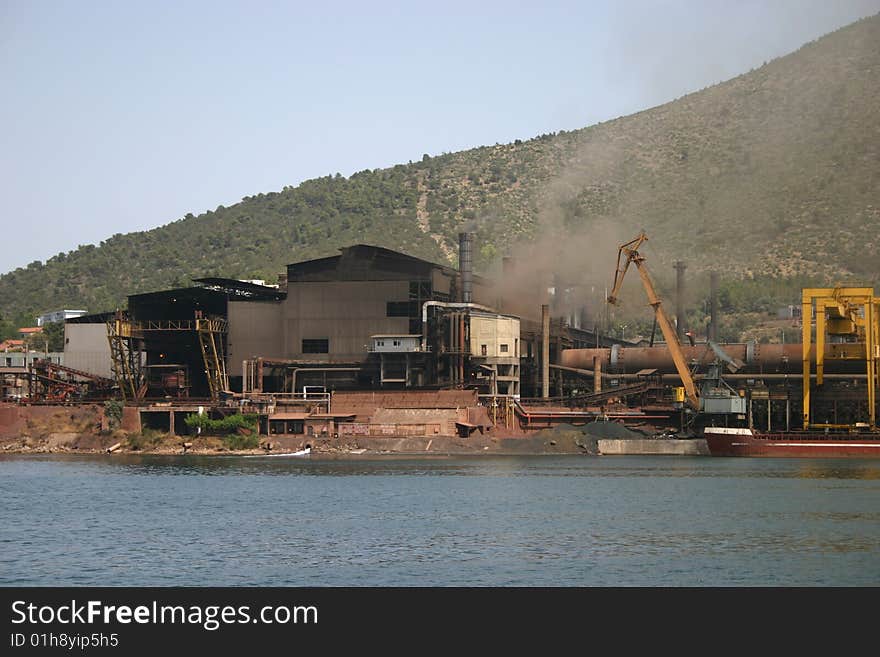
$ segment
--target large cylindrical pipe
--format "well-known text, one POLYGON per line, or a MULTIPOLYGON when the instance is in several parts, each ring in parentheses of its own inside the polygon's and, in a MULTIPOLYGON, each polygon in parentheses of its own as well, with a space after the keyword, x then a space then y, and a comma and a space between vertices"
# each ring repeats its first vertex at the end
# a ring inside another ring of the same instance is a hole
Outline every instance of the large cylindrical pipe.
MULTIPOLYGON (((582 369, 594 369, 593 358, 598 357, 604 369, 632 373, 642 369, 656 369, 661 373, 677 373, 671 354, 665 345, 650 347, 628 347, 617 345, 611 348, 567 349, 562 351, 560 365, 582 369)), ((802 373, 802 344, 760 344, 752 342, 720 345, 724 352, 733 359, 742 361, 745 365, 740 371, 744 373, 753 372, 774 373, 802 373)), ((717 357, 713 350, 703 343, 695 346, 681 346, 684 357, 689 364, 695 360, 702 368, 715 361, 717 357)), ((865 370, 865 360, 825 360, 826 371, 840 373, 857 373, 865 370)), ((813 346, 811 360, 815 363, 815 346, 813 346)))
POLYGON ((473 234, 462 231, 459 235, 459 268, 462 285, 462 302, 467 303, 472 302, 472 278, 473 256, 472 250, 473 242, 473 234))
POLYGON ((459 355, 458 359, 459 365, 459 381, 463 384, 465 379, 464 372, 466 344, 466 334, 465 313, 459 313, 459 327, 458 331, 459 339, 459 355))
POLYGON ((542 346, 541 353, 542 375, 542 398, 549 398, 549 364, 550 328, 550 320, 549 305, 545 304, 542 307, 542 346))

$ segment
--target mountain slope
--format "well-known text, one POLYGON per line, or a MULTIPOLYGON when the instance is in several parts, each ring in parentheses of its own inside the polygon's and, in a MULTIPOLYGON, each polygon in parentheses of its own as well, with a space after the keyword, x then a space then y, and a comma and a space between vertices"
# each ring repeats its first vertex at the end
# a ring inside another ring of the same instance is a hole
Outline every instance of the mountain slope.
POLYGON ((687 259, 690 272, 720 267, 729 276, 811 277, 829 280, 857 279, 874 283, 880 268, 880 15, 852 24, 746 74, 655 108, 580 130, 445 155, 387 169, 313 180, 280 191, 248 197, 234 206, 183 219, 154 230, 111 237, 97 246, 87 246, 0 276, 0 316, 9 318, 57 307, 83 307, 95 312, 117 307, 127 294, 189 283, 190 278, 208 275, 273 279, 286 263, 334 253, 339 246, 366 241, 436 261, 454 261, 456 234, 465 224, 477 232, 478 264, 484 271, 518 243, 529 243, 531 264, 566 272, 566 276, 607 281, 611 271, 589 262, 602 259, 644 227, 658 262, 667 270, 675 258, 687 259))

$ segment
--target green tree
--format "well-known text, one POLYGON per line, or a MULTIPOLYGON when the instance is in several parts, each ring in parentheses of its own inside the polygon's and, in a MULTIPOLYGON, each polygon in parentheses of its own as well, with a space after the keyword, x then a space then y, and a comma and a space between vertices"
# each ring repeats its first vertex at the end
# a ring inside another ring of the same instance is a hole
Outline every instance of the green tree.
POLYGON ((47 342, 48 340, 49 351, 56 352, 60 352, 64 350, 64 322, 54 322, 43 325, 43 334, 47 342))

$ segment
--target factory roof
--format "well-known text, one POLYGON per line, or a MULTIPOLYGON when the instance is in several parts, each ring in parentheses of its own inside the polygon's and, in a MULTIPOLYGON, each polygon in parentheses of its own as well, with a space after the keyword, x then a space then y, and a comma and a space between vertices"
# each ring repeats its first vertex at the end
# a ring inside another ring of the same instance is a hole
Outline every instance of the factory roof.
POLYGON ((251 282, 228 278, 215 277, 192 279, 195 283, 201 283, 208 288, 226 293, 232 299, 265 300, 279 300, 286 296, 285 292, 276 287, 256 284, 251 282))
MULTIPOLYGON (((340 248, 340 255, 332 256, 294 263, 288 265, 288 281, 305 280, 383 280, 415 275, 427 278, 433 270, 440 270, 450 276, 458 276, 458 271, 448 265, 439 264, 382 247, 364 244, 356 244, 351 246, 340 248)), ((485 279, 475 275, 472 280, 483 283, 485 279)))

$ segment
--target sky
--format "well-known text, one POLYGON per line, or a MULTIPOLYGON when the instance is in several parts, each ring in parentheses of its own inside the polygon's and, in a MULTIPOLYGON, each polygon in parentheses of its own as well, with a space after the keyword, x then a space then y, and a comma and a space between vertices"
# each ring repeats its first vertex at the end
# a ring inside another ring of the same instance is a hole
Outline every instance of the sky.
POLYGON ((563 2, 545 1, 344 2, 190 1, 0 0, 0 76, 2 80, 0 186, 3 202, 0 273, 123 233, 149 229, 262 192, 271 192, 320 176, 387 167, 435 155, 579 128, 647 109, 744 73, 855 20, 880 12, 880 0, 635 0, 563 2))

